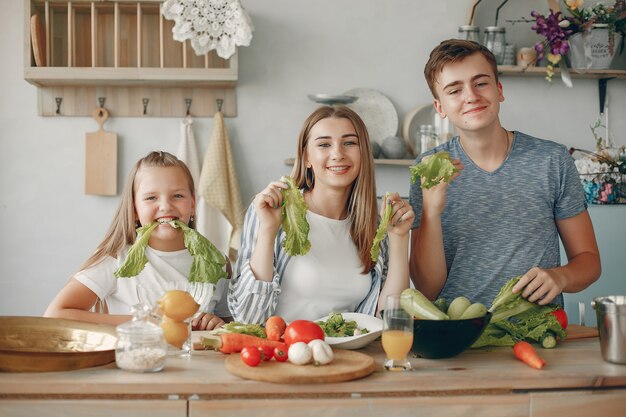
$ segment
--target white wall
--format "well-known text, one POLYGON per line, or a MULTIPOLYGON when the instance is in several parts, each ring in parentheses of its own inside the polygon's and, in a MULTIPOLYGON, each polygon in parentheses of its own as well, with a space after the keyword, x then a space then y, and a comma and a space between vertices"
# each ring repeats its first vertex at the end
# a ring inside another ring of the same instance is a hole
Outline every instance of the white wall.
MULTIPOLYGON (((309 93, 341 93, 356 86, 377 89, 391 98, 401 118, 418 104, 432 102, 422 73, 429 51, 442 39, 456 36, 457 26, 466 22, 470 1, 364 0, 241 0, 256 26, 251 46, 239 50, 238 117, 227 120, 245 203, 268 182, 291 170, 282 161, 293 155, 301 123, 317 105, 306 98, 309 93)), ((3 2, 0 74, 0 315, 40 315, 54 295, 100 241, 112 217, 118 198, 89 196, 83 194, 84 134, 98 127, 91 118, 37 116, 37 89, 23 80, 23 1, 14 0, 3 2)), ((506 98, 502 111, 503 126, 590 150, 594 145, 588 129, 598 113, 596 81, 575 79, 575 89, 567 89, 557 80, 550 86, 544 79, 507 77, 502 79, 506 98)), ((134 162, 155 148, 175 152, 179 138, 179 118, 112 118, 105 127, 119 136, 119 190, 134 162)), ((536 39, 527 23, 506 24, 504 20, 529 16, 530 9, 548 10, 544 0, 510 2, 500 13, 500 22, 506 25, 510 41, 530 46, 536 39)), ((626 80, 608 82, 614 133, 619 144, 625 144, 626 80)), ((409 184, 406 167, 377 167, 379 192, 397 190, 406 196, 409 184)), ((483 0, 477 12, 477 21, 482 27, 492 23, 497 0, 483 0)), ((212 118, 195 119, 196 136, 204 153, 212 125, 212 118)))

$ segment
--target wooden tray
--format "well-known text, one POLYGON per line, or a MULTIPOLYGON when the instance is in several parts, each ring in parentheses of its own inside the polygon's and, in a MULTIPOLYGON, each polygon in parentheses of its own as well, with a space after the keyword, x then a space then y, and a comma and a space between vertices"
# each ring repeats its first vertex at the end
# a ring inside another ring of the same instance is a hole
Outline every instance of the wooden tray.
POLYGON ((339 349, 334 349, 334 360, 330 364, 322 366, 308 365, 301 366, 292 364, 288 362, 278 362, 274 360, 267 362, 263 362, 256 367, 247 366, 242 361, 239 354, 231 354, 225 361, 226 369, 231 373, 242 378, 260 381, 289 384, 327 383, 347 381, 364 377, 372 373, 376 367, 374 359, 369 355, 358 352, 339 349))
POLYGON ((564 340, 572 340, 576 339, 585 338, 598 337, 599 333, 597 327, 589 327, 572 324, 569 324, 566 330, 567 332, 567 338, 564 340))

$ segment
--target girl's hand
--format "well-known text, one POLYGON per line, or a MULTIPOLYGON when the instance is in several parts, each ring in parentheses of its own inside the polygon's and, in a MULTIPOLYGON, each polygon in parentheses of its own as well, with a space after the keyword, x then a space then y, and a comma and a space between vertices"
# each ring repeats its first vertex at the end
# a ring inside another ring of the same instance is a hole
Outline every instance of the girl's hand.
POLYGON ((544 269, 537 267, 530 269, 527 273, 523 275, 513 288, 512 291, 516 293, 521 291, 521 296, 531 302, 535 302, 540 305, 545 305, 551 303, 563 290, 566 284, 566 278, 554 269, 544 269))
POLYGON ((272 231, 275 234, 278 230, 282 221, 282 208, 283 200, 282 189, 287 189, 288 185, 280 181, 274 181, 268 185, 265 189, 255 196, 253 201, 260 223, 261 228, 272 231))
POLYGON ((210 330, 215 329, 221 327, 225 324, 224 320, 217 316, 213 314, 209 313, 204 313, 197 317, 192 320, 192 330, 210 330))
POLYGON ((382 206, 381 215, 383 215, 387 204, 391 204, 393 208, 392 215, 388 228, 388 233, 400 236, 404 236, 407 235, 412 225, 415 216, 412 207, 406 202, 401 200, 397 192, 390 195, 389 201, 384 201, 382 206))
MULTIPOLYGON (((438 184, 430 189, 422 189, 423 203, 423 212, 428 215, 440 216, 444 211, 446 203, 446 193, 449 183, 442 181, 438 184)), ((461 173, 464 168, 464 166, 459 159, 455 159, 451 161, 459 171, 452 176, 450 183, 456 179, 461 173)))

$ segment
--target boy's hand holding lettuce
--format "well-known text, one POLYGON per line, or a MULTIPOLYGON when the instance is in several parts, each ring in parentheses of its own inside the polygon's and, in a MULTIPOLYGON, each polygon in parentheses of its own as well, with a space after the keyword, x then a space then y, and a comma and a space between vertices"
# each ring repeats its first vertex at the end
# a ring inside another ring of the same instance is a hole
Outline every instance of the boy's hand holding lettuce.
POLYGON ((380 248, 380 243, 384 238, 387 232, 389 222, 390 222, 393 212, 393 207, 390 201, 390 194, 388 191, 385 195, 385 202, 386 206, 375 235, 370 252, 372 261, 376 262, 378 259, 380 248))
POLYGON ((424 159, 416 165, 410 167, 411 183, 415 184, 420 177, 424 179, 421 184, 422 189, 423 188, 429 189, 437 185, 442 181, 448 182, 449 183, 453 175, 459 171, 453 164, 448 152, 444 151, 440 151, 429 157, 424 159))
POLYGON ((289 189, 283 189, 282 226, 286 235, 283 246, 287 253, 291 256, 307 254, 310 249, 311 245, 308 239, 309 229, 309 225, 306 218, 307 206, 300 191, 291 177, 283 176, 280 180, 288 185, 289 189))
MULTIPOLYGON (((168 222, 172 227, 182 229, 184 236, 184 244, 192 256, 193 260, 188 278, 189 282, 205 282, 215 284, 222 278, 227 278, 227 274, 224 269, 226 263, 226 259, 221 253, 209 240, 180 220, 175 220, 168 222)), ((156 222, 143 226, 137 229, 137 237, 134 243, 129 250, 124 263, 114 274, 118 278, 124 278, 136 276, 142 271, 148 260, 144 253, 145 249, 148 245, 150 235, 161 223, 156 222)))
POLYGON ((478 340, 473 344, 472 348, 487 346, 513 346, 517 341, 524 340, 539 343, 544 335, 550 333, 562 339, 566 338, 567 334, 552 312, 558 310, 560 306, 553 304, 542 306, 528 301, 521 297, 521 292, 513 293, 512 289, 522 276, 514 277, 502 287, 489 310, 493 314, 489 324, 478 340))

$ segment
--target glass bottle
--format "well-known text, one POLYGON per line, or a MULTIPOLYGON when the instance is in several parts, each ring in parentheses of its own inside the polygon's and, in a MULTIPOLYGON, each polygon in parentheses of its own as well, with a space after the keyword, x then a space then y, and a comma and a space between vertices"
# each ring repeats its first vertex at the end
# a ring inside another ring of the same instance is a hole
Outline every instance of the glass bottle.
POLYGON ((116 327, 118 338, 115 355, 117 366, 122 369, 135 372, 157 372, 163 369, 166 360, 167 352, 167 345, 163 337, 163 331, 159 326, 149 321, 151 310, 149 306, 140 304, 132 308, 133 317, 131 321, 122 324, 116 327))
POLYGON ((463 25, 458 27, 458 34, 457 38, 460 39, 472 41, 480 43, 479 36, 480 31, 478 26, 468 25, 463 25))
POLYGON ((432 149, 438 145, 437 135, 432 125, 428 124, 429 125, 420 125, 420 153, 423 153, 431 149, 432 149))
POLYGON ((504 60, 505 48, 505 28, 497 26, 489 26, 485 28, 484 35, 484 40, 483 45, 493 53, 496 59, 497 65, 502 65, 504 60))

